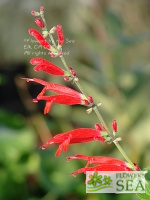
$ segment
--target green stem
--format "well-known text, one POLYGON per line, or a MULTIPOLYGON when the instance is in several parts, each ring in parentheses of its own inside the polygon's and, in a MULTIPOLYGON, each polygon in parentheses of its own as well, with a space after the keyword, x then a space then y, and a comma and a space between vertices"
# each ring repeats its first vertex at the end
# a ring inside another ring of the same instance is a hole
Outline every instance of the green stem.
POLYGON ((41 14, 41 17, 44 24, 44 30, 47 30, 47 24, 45 19, 44 14, 41 14))
POLYGON ((76 78, 75 83, 76 85, 84 96, 88 99, 88 95, 86 94, 83 88, 80 83, 78 78, 76 78))
POLYGON ((60 58, 63 64, 67 71, 69 71, 69 68, 63 56, 60 57, 60 58))
POLYGON ((52 43, 57 50, 57 46, 55 42, 51 33, 49 33, 49 36, 52 42, 52 43))
MULTIPOLYGON (((110 132, 108 128, 101 115, 99 111, 97 106, 96 106, 92 109, 96 112, 95 113, 97 116, 101 124, 102 125, 103 125, 107 132, 110 132)), ((111 137, 112 137, 112 136, 111 135, 111 137)), ((113 135, 113 137, 114 137, 114 136, 113 135)))
POLYGON ((101 124, 104 126, 112 140, 115 145, 120 152, 124 158, 129 164, 132 169, 135 170, 134 164, 132 162, 126 154, 118 142, 113 134, 112 135, 108 128, 101 115, 96 105, 94 108, 94 110, 101 124))
POLYGON ((118 149, 124 158, 130 165, 130 167, 134 170, 136 170, 134 165, 127 155, 122 148, 118 142, 119 141, 113 141, 115 145, 118 149))

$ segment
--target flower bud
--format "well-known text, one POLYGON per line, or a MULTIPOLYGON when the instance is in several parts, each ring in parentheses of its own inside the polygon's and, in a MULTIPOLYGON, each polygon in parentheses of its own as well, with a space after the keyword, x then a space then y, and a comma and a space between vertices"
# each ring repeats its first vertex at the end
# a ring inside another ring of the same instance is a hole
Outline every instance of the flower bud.
POLYGON ((43 21, 39 18, 37 18, 36 17, 35 22, 40 28, 44 28, 44 24, 43 21))
POLYGON ((40 13, 36 11, 31 11, 31 14, 34 16, 40 16, 40 13))
POLYGON ((40 6, 40 11, 44 11, 44 6, 40 6))
POLYGON ((74 69, 70 66, 69 69, 71 71, 74 69))
POLYGON ((112 128, 114 132, 117 132, 117 124, 116 120, 113 120, 112 123, 112 128))
POLYGON ((67 83, 69 81, 69 77, 65 76, 64 79, 67 83))
POLYGON ((58 39, 58 43, 61 47, 63 45, 64 41, 64 37, 62 29, 62 26, 61 25, 57 25, 57 31, 58 39))
POLYGON ((93 103, 93 99, 92 96, 88 96, 88 99, 90 103, 93 103))
POLYGON ((75 69, 74 71, 73 69, 71 73, 74 78, 76 75, 75 69))
POLYGON ((49 50, 50 50, 51 46, 44 38, 37 30, 33 29, 29 29, 28 31, 30 35, 32 35, 40 44, 41 45, 45 48, 49 50))
POLYGON ((89 104, 90 103, 86 100, 84 100, 84 103, 87 107, 89 104))
POLYGON ((54 34, 57 30, 56 26, 54 26, 50 31, 51 34, 54 34))
POLYGON ((75 77, 76 77, 76 73, 74 69, 70 66, 69 69, 71 73, 72 76, 75 77))
POLYGON ((101 128, 100 124, 96 123, 95 126, 96 130, 98 130, 102 131, 102 126, 101 128))
POLYGON ((52 58, 56 58, 58 55, 58 54, 51 52, 49 53, 52 58))

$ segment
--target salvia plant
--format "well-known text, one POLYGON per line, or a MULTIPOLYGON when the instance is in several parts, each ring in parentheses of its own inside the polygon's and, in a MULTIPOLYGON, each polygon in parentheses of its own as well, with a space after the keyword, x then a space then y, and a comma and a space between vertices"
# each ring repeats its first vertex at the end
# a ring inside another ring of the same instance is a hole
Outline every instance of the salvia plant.
MULTIPOLYGON (((49 113, 51 108, 53 104, 76 105, 78 104, 86 107, 87 115, 94 111, 99 121, 99 125, 97 122, 93 128, 80 128, 69 131, 65 133, 61 133, 56 135, 40 147, 43 150, 52 144, 58 144, 58 148, 55 155, 58 156, 64 151, 65 153, 68 149, 70 144, 90 142, 96 140, 101 141, 99 142, 113 143, 122 155, 125 161, 119 160, 120 159, 104 156, 92 156, 77 154, 76 155, 67 157, 67 161, 78 159, 86 160, 87 164, 82 168, 78 169, 74 172, 70 173, 74 176, 80 173, 86 173, 86 171, 140 171, 140 167, 136 164, 131 161, 122 148, 120 144, 121 138, 117 136, 117 121, 115 120, 112 121, 112 130, 109 130, 106 124, 101 115, 99 108, 101 105, 101 103, 95 103, 92 96, 90 96, 87 94, 82 86, 74 68, 68 65, 64 57, 62 48, 64 43, 64 37, 62 27, 63 26, 59 25, 55 26, 48 30, 46 21, 44 15, 44 7, 40 6, 40 11, 32 11, 31 14, 36 17, 35 22, 41 30, 40 32, 32 28, 28 30, 29 34, 35 38, 41 46, 45 48, 49 53, 50 57, 53 58, 59 57, 62 62, 64 69, 57 66, 49 61, 38 57, 30 59, 30 63, 33 65, 36 72, 40 71, 44 71, 44 72, 54 76, 59 76, 63 77, 65 82, 71 81, 77 87, 78 91, 63 85, 45 81, 37 78, 24 78, 28 82, 33 82, 43 86, 42 90, 32 102, 45 101, 44 115, 45 114, 49 113), (56 93, 48 97, 46 94, 47 90, 56 93), (53 36, 55 33, 57 36, 57 40, 55 41, 53 36)), ((146 189, 145 194, 138 194, 141 199, 150 199, 150 186, 146 180, 146 189)))

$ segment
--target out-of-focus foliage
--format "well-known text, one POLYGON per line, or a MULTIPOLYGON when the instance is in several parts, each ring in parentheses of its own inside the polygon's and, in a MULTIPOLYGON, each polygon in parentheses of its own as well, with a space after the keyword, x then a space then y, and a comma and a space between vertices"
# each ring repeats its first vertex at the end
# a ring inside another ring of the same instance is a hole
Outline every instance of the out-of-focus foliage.
MULTIPOLYGON (((70 199, 75 200, 124 200, 129 199, 136 200, 140 199, 134 194, 85 194, 84 175, 80 175, 75 178, 67 175, 86 164, 81 161, 74 161, 66 162, 66 156, 81 153, 87 155, 106 155, 123 159, 118 151, 113 144, 109 145, 93 142, 84 144, 70 145, 68 152, 63 154, 57 158, 54 155, 56 150, 56 146, 51 146, 49 149, 44 151, 38 150, 38 146, 57 133, 67 131, 78 127, 92 127, 98 121, 94 113, 87 115, 84 107, 78 106, 71 107, 60 105, 54 105, 49 115, 43 117, 43 103, 36 105, 31 102, 31 98, 35 96, 41 89, 38 85, 28 84, 28 86, 17 78, 22 76, 37 77, 50 81, 65 84, 63 79, 45 75, 41 72, 35 73, 29 63, 30 58, 37 56, 48 59, 61 67, 63 67, 59 59, 53 59, 47 54, 46 50, 38 49, 31 41, 31 36, 29 36, 27 30, 32 27, 38 29, 34 22, 34 17, 29 13, 33 10, 38 11, 42 4, 45 8, 45 15, 49 29, 55 25, 62 24, 65 37, 65 43, 63 48, 66 60, 68 64, 74 67, 87 93, 92 96, 96 102, 102 102, 100 109, 103 116, 107 124, 111 129, 111 120, 116 119, 118 123, 118 135, 123 138, 121 145, 133 162, 137 163, 142 169, 150 165, 150 108, 149 104, 150 94, 150 0, 112 0, 63 0, 59 1, 53 0, 12 0, 2 0, 0 4, 0 88, 1 95, 0 102, 0 200, 66 200, 70 199), (40 52, 46 53, 40 56, 40 52), (25 51, 30 51, 28 55, 25 51)), ((67 84, 71 87, 74 87, 71 82, 67 84)))

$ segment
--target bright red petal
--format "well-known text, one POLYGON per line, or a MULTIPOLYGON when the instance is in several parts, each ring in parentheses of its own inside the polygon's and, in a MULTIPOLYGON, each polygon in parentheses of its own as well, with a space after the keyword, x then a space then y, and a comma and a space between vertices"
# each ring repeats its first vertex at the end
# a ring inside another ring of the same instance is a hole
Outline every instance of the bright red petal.
POLYGON ((64 41, 64 37, 62 29, 62 26, 61 25, 57 25, 57 31, 58 39, 58 43, 59 45, 63 45, 64 41))
POLYGON ((77 159, 87 160, 89 164, 107 164, 111 165, 115 164, 113 165, 127 166, 127 163, 126 162, 115 158, 104 156, 87 156, 79 154, 78 154, 74 156, 70 156, 67 158, 68 160, 77 159))
POLYGON ((47 101, 44 109, 44 114, 45 114, 49 113, 53 103, 53 101, 47 101))
POLYGON ((49 82, 44 81, 40 79, 34 78, 33 79, 27 78, 26 81, 29 82, 35 82, 40 84, 44 86, 45 86, 46 89, 51 91, 54 92, 58 93, 59 94, 63 94, 76 97, 81 98, 82 98, 82 94, 68 87, 62 85, 56 84, 49 82))
POLYGON ((64 74, 63 70, 61 70, 61 69, 56 67, 53 65, 49 66, 51 65, 47 66, 49 65, 38 65, 34 67, 35 72, 36 71, 40 71, 41 70, 49 74, 57 76, 63 76, 64 74))
POLYGON ((71 105, 82 104, 82 100, 80 98, 72 97, 74 96, 60 95, 56 95, 54 96, 39 96, 38 95, 37 100, 40 100, 53 101, 53 103, 60 104, 71 105))
POLYGON ((63 149, 63 145, 61 144, 60 144, 55 154, 55 156, 59 156, 61 153, 63 149))
POLYGON ((34 70, 37 71, 41 70, 49 74, 55 75, 58 76, 62 76, 64 75, 64 71, 62 69, 50 62, 41 58, 34 58, 30 60, 30 63, 33 65, 38 65, 34 67, 34 70))
POLYGON ((37 30, 33 29, 29 29, 28 31, 30 35, 31 35, 45 48, 50 50, 51 46, 50 45, 46 40, 37 30))
POLYGON ((86 171, 132 171, 131 169, 125 166, 111 165, 107 164, 103 164, 101 165, 100 165, 92 167, 88 167, 82 168, 72 173, 70 173, 74 176, 75 176, 80 173, 84 173, 85 175, 86 171))

